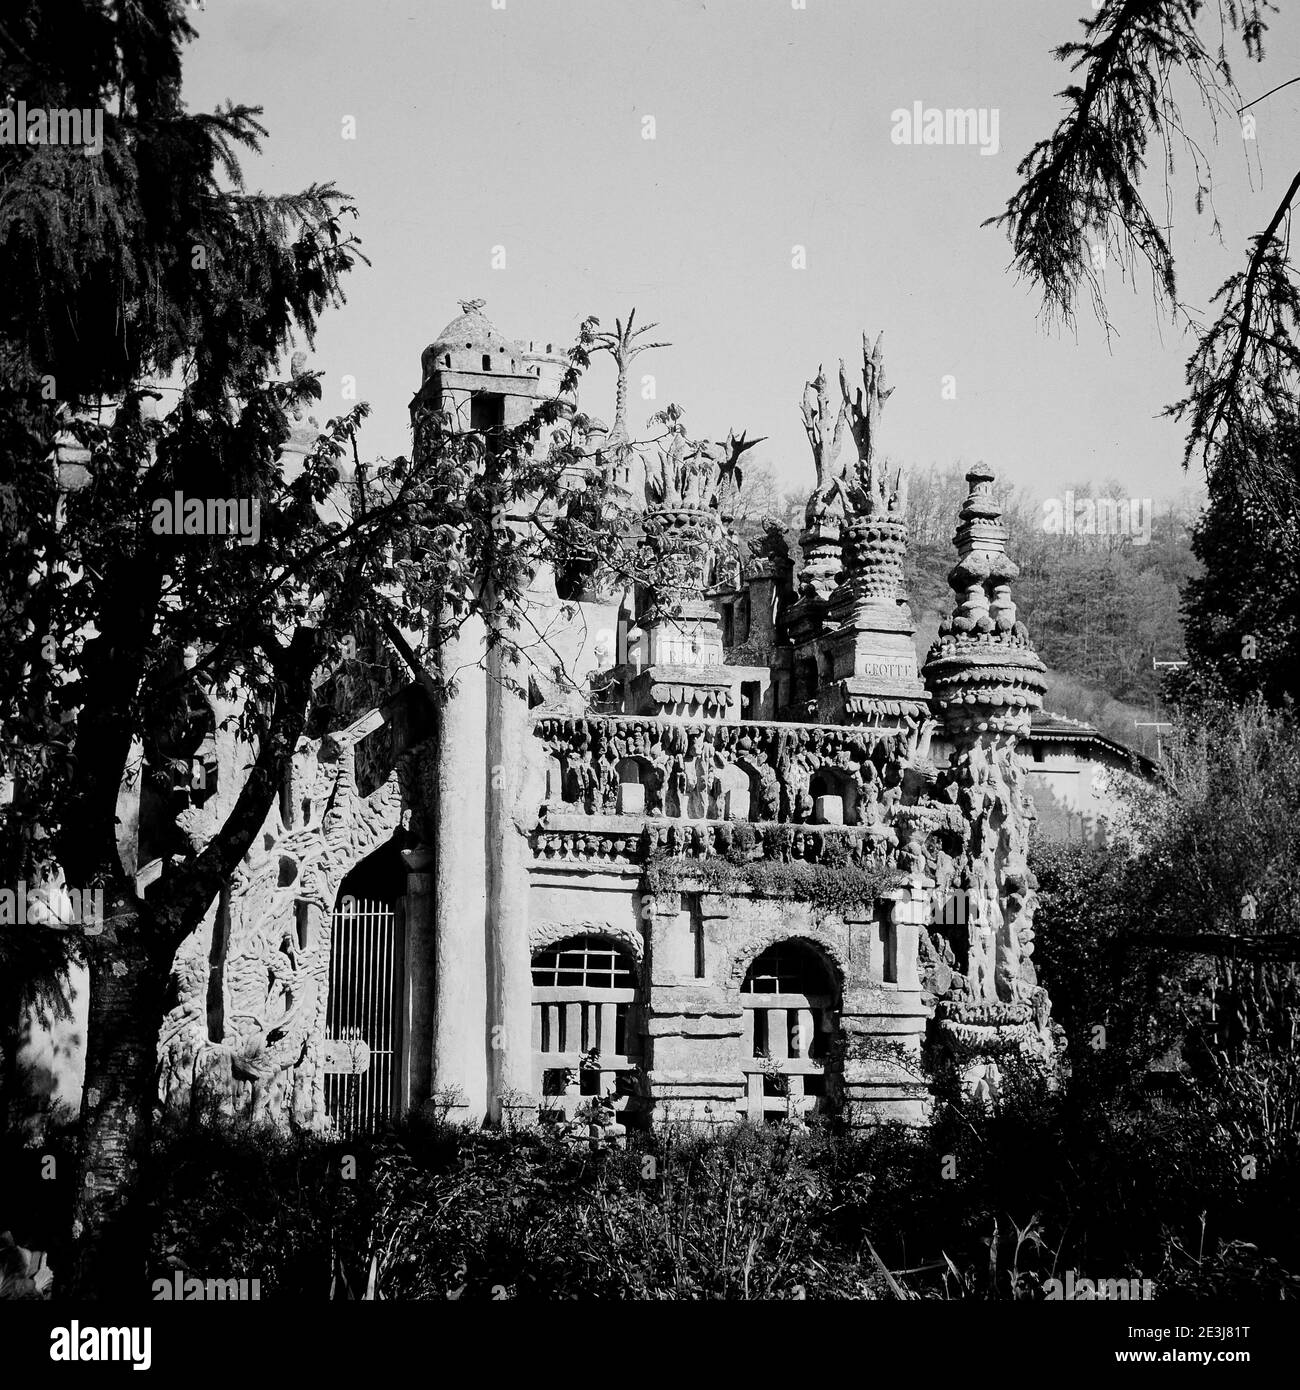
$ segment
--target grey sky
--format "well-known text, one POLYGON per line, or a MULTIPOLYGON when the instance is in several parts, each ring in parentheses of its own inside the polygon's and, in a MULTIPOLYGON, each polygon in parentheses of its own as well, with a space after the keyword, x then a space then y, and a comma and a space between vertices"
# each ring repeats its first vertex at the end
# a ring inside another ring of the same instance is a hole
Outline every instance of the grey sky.
MULTIPOLYGON (((1180 391, 1190 338, 1156 320, 1145 279, 1135 294, 1111 272, 1107 292, 1118 334, 1109 345, 1087 309, 1076 334, 1048 332, 1037 320, 1037 296, 1009 276, 1006 238, 980 226, 1013 192, 1020 157, 1053 127, 1068 74, 1049 50, 1077 35, 1084 0, 811 0, 799 11, 787 0, 495 0, 259 0, 233 0, 195 12, 185 91, 192 109, 229 98, 265 106, 266 156, 245 166, 250 185, 281 190, 331 178, 356 198, 370 268, 350 276, 348 307, 327 319, 311 365, 326 372, 325 414, 345 409, 339 381, 348 372, 375 411, 365 436, 372 455, 407 449, 406 406, 419 380, 419 353, 468 296, 482 296, 496 326, 512 337, 568 344, 586 313, 610 322, 633 305, 675 345, 636 363, 657 376, 657 401, 631 400, 632 429, 670 399, 684 406, 690 431, 722 438, 729 425, 771 438, 763 450, 786 485, 806 485, 813 471, 796 409, 805 379, 842 356, 854 368, 861 329, 885 330, 889 381, 897 388, 884 416, 884 447, 894 458, 924 465, 980 458, 1042 498, 1082 479, 1117 480, 1128 494, 1167 497, 1185 489, 1179 427, 1155 417, 1180 391), (919 101, 928 107, 997 108, 1000 151, 893 144, 891 113, 919 101), (943 376, 956 377, 957 399, 941 399, 943 376), (794 246, 806 247, 807 270, 791 268, 794 246), (506 269, 491 269, 493 247, 505 247, 506 269), (356 139, 342 138, 344 116, 356 117, 356 139), (656 139, 642 139, 644 116, 655 117, 656 139)), ((1173 201, 1182 294, 1202 308, 1267 220, 1289 177, 1300 124, 1300 86, 1263 103, 1255 146, 1229 124, 1214 155, 1222 246, 1180 177, 1173 201)), ((1259 69, 1230 48, 1247 99, 1295 74, 1300 32, 1286 13, 1275 18, 1270 59, 1259 69)), ((584 409, 610 418, 613 372, 601 357, 581 393, 584 409)))

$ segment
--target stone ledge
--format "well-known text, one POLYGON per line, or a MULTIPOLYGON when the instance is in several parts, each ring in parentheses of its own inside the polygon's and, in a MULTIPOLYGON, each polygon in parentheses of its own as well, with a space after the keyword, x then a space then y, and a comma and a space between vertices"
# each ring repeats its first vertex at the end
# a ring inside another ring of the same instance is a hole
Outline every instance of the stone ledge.
POLYGON ((741 1020, 738 1014, 734 1020, 709 1016, 670 1016, 657 1015, 647 1020, 646 1035, 652 1038, 664 1038, 677 1037, 700 1038, 716 1037, 737 1038, 742 1034, 741 1020))
POLYGON ((743 1091, 746 1083, 743 1073, 726 1074, 722 1075, 698 1074, 684 1071, 652 1070, 646 1074, 651 1086, 692 1087, 698 1092, 710 1089, 729 1095, 743 1091))
POLYGON ((895 989, 876 988, 849 989, 844 992, 841 1013, 846 1023, 850 1020, 859 1017, 919 1017, 927 1020, 933 1016, 933 1009, 923 1003, 920 989, 905 990, 895 989))

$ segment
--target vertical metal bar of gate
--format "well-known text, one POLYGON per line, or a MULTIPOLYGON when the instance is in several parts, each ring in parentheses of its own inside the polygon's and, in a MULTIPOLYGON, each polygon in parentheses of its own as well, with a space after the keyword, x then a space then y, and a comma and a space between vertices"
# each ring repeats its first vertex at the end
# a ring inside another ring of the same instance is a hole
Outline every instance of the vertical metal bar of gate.
POLYGON ((332 1042, 325 1080, 326 1109, 340 1133, 372 1130, 378 1121, 392 1115, 398 1089, 396 1071, 400 1063, 401 1035, 398 1011, 404 955, 401 924, 393 909, 384 903, 358 899, 352 912, 335 909, 332 926, 326 1037, 332 1042))

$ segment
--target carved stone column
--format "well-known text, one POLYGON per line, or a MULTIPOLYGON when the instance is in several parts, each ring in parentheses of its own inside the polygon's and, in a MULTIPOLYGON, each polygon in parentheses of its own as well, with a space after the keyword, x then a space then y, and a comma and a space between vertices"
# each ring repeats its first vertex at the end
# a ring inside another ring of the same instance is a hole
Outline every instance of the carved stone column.
POLYGON ((488 657, 487 712, 488 797, 487 802, 488 898, 488 1027, 489 1115, 495 1121, 521 1122, 530 1107, 535 1118, 535 1098, 531 1098, 531 959, 529 943, 529 889, 526 809, 530 800, 534 809, 541 796, 530 773, 537 749, 528 729, 528 710, 523 698, 505 686, 501 649, 497 646, 488 657))
POLYGON ((456 1090, 465 1102, 451 1111, 453 1118, 483 1120, 488 1109, 486 975, 487 870, 485 824, 487 797, 487 674, 477 665, 484 647, 482 623, 470 619, 445 643, 440 658, 445 678, 455 677, 459 693, 444 703, 441 713, 435 784, 435 829, 434 986, 431 1094, 456 1090))

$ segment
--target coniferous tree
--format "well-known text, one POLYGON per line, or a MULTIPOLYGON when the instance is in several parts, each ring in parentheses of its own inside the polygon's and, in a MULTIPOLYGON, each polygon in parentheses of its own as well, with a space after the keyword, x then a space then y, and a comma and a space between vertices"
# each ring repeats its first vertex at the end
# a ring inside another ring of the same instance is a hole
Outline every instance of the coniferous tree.
MULTIPOLYGON (((489 641, 512 653, 527 640, 514 614, 538 564, 563 564, 552 529, 527 523, 556 509, 578 461, 569 445, 538 452, 540 433, 559 419, 592 342, 589 322, 558 390, 525 424, 492 437, 452 434, 432 407, 416 412, 416 460, 364 466, 356 442, 365 407, 327 423, 297 472, 286 472, 283 453, 295 412, 321 393, 313 373, 279 366, 296 340, 310 344, 319 315, 341 299, 341 278, 359 256, 345 197, 327 185, 276 198, 245 191, 236 155, 259 147, 256 108, 191 116, 180 101, 180 52, 191 35, 182 0, 21 0, 4 14, 0 88, 10 102, 103 110, 103 150, 44 145, 0 146, 0 281, 16 292, 0 310, 0 527, 0 783, 0 852, 9 882, 59 872, 69 885, 103 892, 103 930, 70 929, 59 940, 89 968, 90 1005, 73 1232, 80 1244, 74 1287, 87 1296, 118 1292, 143 1276, 143 1239, 133 1198, 156 1099, 157 1040, 173 957, 235 872, 272 807, 299 739, 328 724, 338 670, 360 660, 363 635, 384 636, 434 703, 445 691, 428 659, 469 613, 490 615, 489 641), (148 762, 191 752, 196 718, 215 695, 233 701, 252 764, 231 809, 211 834, 172 827, 159 879, 142 899, 119 842, 118 801, 143 748, 148 762), (260 508, 260 537, 170 535, 154 526, 157 498, 242 499, 260 508)), ((568 524, 563 534, 599 563, 621 527, 568 524)), ((52 962, 27 952, 19 968, 47 977, 52 962)))
MULTIPOLYGON (((1279 537, 1278 522, 1255 497, 1234 486, 1230 476, 1212 483, 1209 503, 1193 531, 1192 546, 1205 571, 1186 584, 1183 607, 1188 666, 1169 677, 1169 695, 1180 703, 1199 706, 1211 698, 1243 704, 1254 691, 1275 707, 1300 695, 1300 574, 1294 558, 1299 548, 1294 537, 1279 537)), ((1289 467, 1295 468, 1300 431, 1279 431, 1271 442, 1257 447, 1283 453, 1289 467)))

